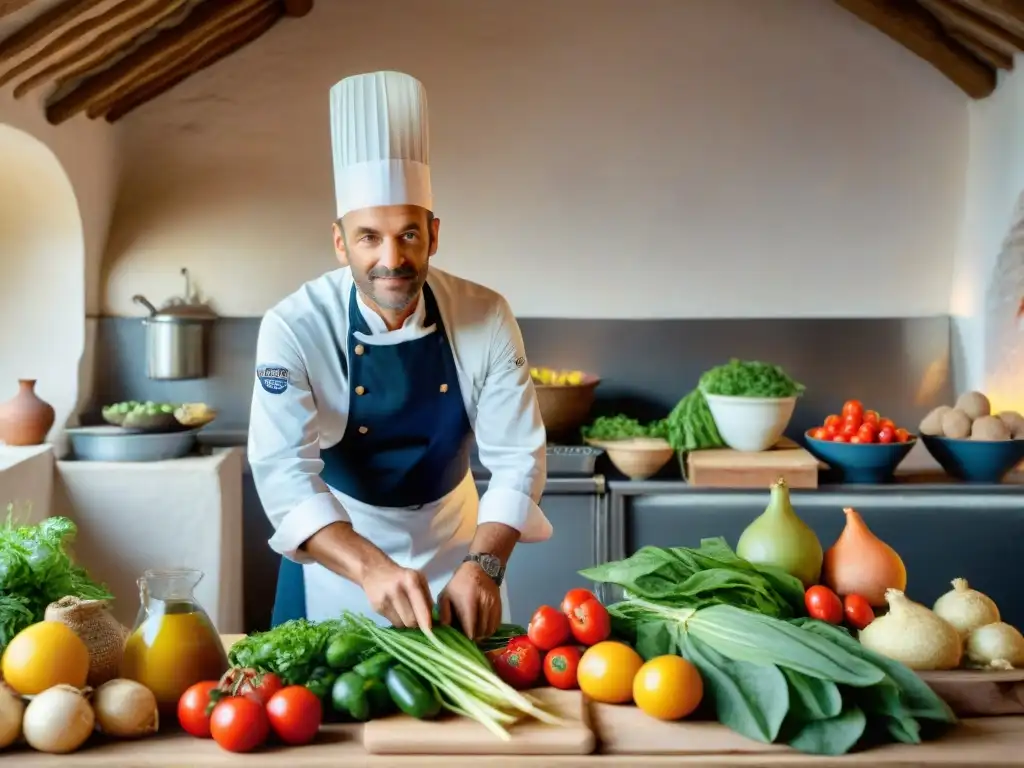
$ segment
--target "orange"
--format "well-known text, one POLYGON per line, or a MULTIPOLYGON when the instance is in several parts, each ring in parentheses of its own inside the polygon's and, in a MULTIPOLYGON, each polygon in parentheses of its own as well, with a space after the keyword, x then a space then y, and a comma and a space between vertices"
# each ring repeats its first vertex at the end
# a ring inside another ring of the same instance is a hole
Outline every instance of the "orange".
POLYGON ((631 702, 634 677, 644 662, 637 652, 627 645, 613 641, 604 641, 589 648, 584 652, 578 665, 577 680, 581 691, 592 700, 603 703, 617 704, 631 702))
POLYGON ((673 655, 664 655, 650 660, 643 665, 634 677, 632 688, 632 696, 638 707, 647 714, 660 720, 678 720, 691 714, 699 705, 703 696, 703 681, 696 667, 681 657, 673 655))
POLYGON ((90 658, 88 648, 75 632, 63 623, 52 621, 42 621, 25 628, 10 641, 0 660, 0 672, 8 685, 21 695, 35 695, 55 685, 64 684, 80 688, 85 686, 89 670, 90 658))

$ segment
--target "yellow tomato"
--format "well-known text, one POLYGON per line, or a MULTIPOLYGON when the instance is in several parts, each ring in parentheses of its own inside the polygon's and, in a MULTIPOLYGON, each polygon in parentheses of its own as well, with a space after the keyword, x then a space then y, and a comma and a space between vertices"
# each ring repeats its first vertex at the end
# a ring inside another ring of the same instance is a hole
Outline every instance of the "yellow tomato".
POLYGON ((630 646, 614 641, 603 641, 589 648, 582 655, 577 672, 577 679, 581 691, 591 699, 598 702, 615 704, 627 703, 632 699, 633 683, 634 677, 643 664, 642 658, 630 646))
POLYGON ((642 666, 635 676, 632 686, 632 696, 638 707, 648 715, 663 720, 678 720, 692 713, 700 704, 703 694, 703 681, 695 665, 678 656, 666 655, 651 659, 642 666))
POLYGON ((42 621, 27 627, 16 635, 7 646, 0 661, 0 671, 6 683, 18 693, 24 695, 35 695, 55 685, 64 684, 80 688, 85 686, 88 674, 90 661, 88 648, 75 632, 63 623, 52 621, 42 621))

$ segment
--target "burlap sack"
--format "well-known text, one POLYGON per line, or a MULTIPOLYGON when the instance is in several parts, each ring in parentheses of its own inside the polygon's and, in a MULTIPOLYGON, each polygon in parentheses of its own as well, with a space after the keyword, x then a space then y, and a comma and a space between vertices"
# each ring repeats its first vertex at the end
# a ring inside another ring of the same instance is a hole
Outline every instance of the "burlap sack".
POLYGON ((90 665, 87 684, 94 687, 118 677, 127 631, 108 610, 106 600, 85 600, 72 596, 67 596, 47 606, 44 620, 61 622, 69 627, 85 642, 90 654, 90 665))

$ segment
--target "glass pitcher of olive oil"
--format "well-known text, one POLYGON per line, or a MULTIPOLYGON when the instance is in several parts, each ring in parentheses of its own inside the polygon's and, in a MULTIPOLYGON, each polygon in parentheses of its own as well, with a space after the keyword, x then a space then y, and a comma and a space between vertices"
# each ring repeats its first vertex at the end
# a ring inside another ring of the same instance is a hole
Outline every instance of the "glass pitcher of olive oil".
POLYGON ((175 712, 180 697, 189 686, 201 681, 219 679, 228 669, 228 660, 221 638, 206 613, 194 597, 194 590, 205 574, 195 569, 180 569, 148 570, 138 581, 141 605, 134 627, 126 642, 120 676, 142 683, 153 692, 161 709, 166 712, 175 712))

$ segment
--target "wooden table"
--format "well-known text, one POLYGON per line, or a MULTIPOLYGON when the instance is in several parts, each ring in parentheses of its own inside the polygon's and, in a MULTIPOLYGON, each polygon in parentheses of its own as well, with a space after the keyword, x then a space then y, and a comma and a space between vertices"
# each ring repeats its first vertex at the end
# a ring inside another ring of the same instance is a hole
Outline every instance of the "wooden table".
MULTIPOLYGON (((241 756, 224 752, 213 741, 196 739, 172 730, 144 740, 99 743, 67 756, 46 755, 22 749, 0 753, 0 758, 19 768, 55 768, 59 766, 87 766, 94 768, 197 768, 238 765, 260 768, 330 768, 364 766, 421 766, 425 768, 454 768, 477 766, 484 760, 489 768, 523 768, 531 766, 587 768, 591 766, 617 766, 635 768, 647 766, 699 766, 703 768, 728 768, 732 766, 820 767, 864 766, 909 768, 913 766, 986 766, 1024 766, 1024 717, 995 717, 965 720, 943 739, 915 746, 892 745, 834 758, 786 752, 764 754, 646 755, 525 756, 521 755, 452 756, 413 756, 367 755, 362 746, 361 725, 333 725, 324 727, 316 742, 299 748, 268 748, 241 756)), ((241 636, 225 636, 227 648, 241 636)))

